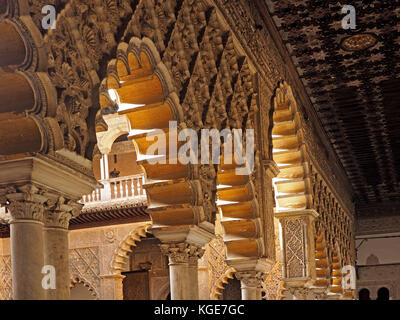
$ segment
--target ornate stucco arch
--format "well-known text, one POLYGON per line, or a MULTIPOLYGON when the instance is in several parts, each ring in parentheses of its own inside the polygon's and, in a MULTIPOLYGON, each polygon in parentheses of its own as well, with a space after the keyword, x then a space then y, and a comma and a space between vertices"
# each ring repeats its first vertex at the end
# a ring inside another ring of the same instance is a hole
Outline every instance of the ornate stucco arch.
POLYGON ((314 220, 318 215, 312 206, 309 175, 311 170, 305 145, 301 119, 298 111, 298 107, 291 88, 286 82, 282 82, 277 89, 273 101, 274 110, 272 135, 273 147, 273 158, 280 170, 278 175, 273 180, 275 192, 275 210, 276 216, 280 221, 281 238, 282 272, 283 280, 295 287, 301 287, 305 285, 310 285, 315 277, 314 220))
POLYGON ((74 288, 77 284, 82 284, 87 288, 91 295, 95 297, 97 301, 98 299, 99 301, 99 294, 95 288, 93 287, 91 283, 82 277, 77 275, 72 274, 71 276, 70 283, 70 288, 74 288))
POLYGON ((111 273, 113 275, 121 275, 121 273, 125 268, 129 261, 129 254, 133 252, 132 247, 135 247, 137 242, 140 242, 143 238, 147 237, 147 234, 150 233, 151 223, 146 225, 138 227, 129 232, 129 233, 119 244, 115 250, 110 263, 111 273))
POLYGON ((145 186, 148 202, 148 211, 152 219, 152 231, 162 240, 168 241, 168 233, 164 233, 165 229, 186 226, 187 230, 176 237, 174 241, 184 241, 191 237, 191 226, 201 227, 208 232, 213 232, 212 217, 208 203, 211 190, 205 190, 200 180, 208 177, 204 167, 190 164, 184 165, 177 159, 177 155, 170 155, 169 150, 169 136, 176 134, 170 130, 170 122, 176 123, 179 129, 185 129, 186 125, 184 121, 183 112, 169 72, 161 59, 156 47, 150 39, 146 38, 141 39, 134 37, 128 43, 120 43, 117 50, 117 57, 108 64, 107 76, 101 84, 100 95, 101 116, 96 127, 99 148, 102 153, 108 153, 111 149, 112 144, 118 136, 128 133, 128 139, 132 141, 136 149, 138 157, 138 162, 143 168, 146 178, 145 186), (166 136, 166 149, 158 149, 158 155, 166 161, 151 162, 147 156, 149 149, 154 142, 166 136))
POLYGON ((227 267, 224 273, 215 281, 214 285, 211 290, 210 298, 218 301, 218 297, 221 296, 226 284, 228 284, 229 280, 234 278, 234 273, 237 271, 233 268, 227 266, 227 267))
POLYGON ((277 89, 273 102, 274 108, 273 120, 274 124, 272 132, 273 148, 273 158, 280 170, 278 176, 274 179, 274 183, 276 204, 276 212, 300 210, 307 209, 311 207, 309 175, 309 164, 304 143, 304 136, 302 130, 302 125, 296 101, 291 88, 285 81, 277 89))
MULTIPOLYGON (((173 134, 169 129, 169 121, 176 121, 179 129, 185 129, 183 111, 173 87, 170 74, 161 60, 156 48, 149 38, 132 38, 129 44, 123 42, 118 46, 117 57, 108 64, 107 78, 102 82, 100 94, 101 113, 98 117, 96 128, 99 148, 102 153, 108 153, 115 139, 124 134, 129 134, 129 138, 134 144, 139 156, 146 154, 151 143, 145 139, 148 134, 158 136, 158 129, 163 129, 168 137, 173 134)), ((210 211, 215 204, 215 197, 211 189, 205 190, 200 180, 216 181, 211 166, 204 166, 175 164, 152 164, 143 156, 139 163, 144 169, 148 183, 146 187, 149 204, 149 211, 153 220, 153 228, 186 224, 200 224, 204 221, 213 221, 210 211)), ((218 171, 218 197, 220 201, 219 208, 226 219, 222 222, 226 235, 226 244, 229 256, 234 260, 240 258, 255 258, 263 255, 262 228, 260 222, 259 206, 255 197, 256 192, 251 175, 237 175, 236 170, 246 165, 236 164, 233 158, 230 165, 220 165, 218 171)), ((253 82, 249 65, 245 61, 238 73, 237 90, 247 90, 247 95, 244 99, 248 117, 250 120, 256 110, 255 89, 247 86, 253 82)), ((236 123, 232 122, 232 128, 254 127, 246 123, 242 123, 243 119, 237 118, 236 123)), ((165 157, 169 156, 167 140, 167 150, 161 150, 165 157)))
MULTIPOLYGON (((153 142, 146 141, 146 136, 157 137, 160 128, 170 137, 174 133, 169 126, 169 121, 176 121, 178 130, 189 128, 199 133, 201 129, 254 129, 257 133, 256 118, 260 107, 258 96, 260 86, 265 85, 238 42, 229 26, 211 2, 200 1, 185 1, 169 6, 157 1, 156 6, 164 12, 167 19, 159 19, 154 14, 154 7, 143 1, 139 3, 124 35, 125 42, 119 43, 115 59, 108 64, 107 75, 100 87, 100 101, 101 111, 97 116, 96 129, 99 149, 103 154, 108 152, 113 142, 119 135, 128 134, 139 155, 139 164, 143 167, 146 177, 146 189, 149 205, 148 210, 153 222, 152 233, 164 243, 183 242, 200 246, 210 241, 214 232, 214 222, 217 211, 217 197, 226 203, 218 203, 220 211, 224 212, 222 221, 226 236, 225 242, 228 253, 228 262, 237 270, 266 271, 269 267, 273 242, 270 235, 265 233, 266 219, 272 217, 270 195, 262 196, 264 182, 271 179, 266 171, 266 156, 257 149, 255 173, 240 177, 231 174, 239 165, 226 166, 173 163, 150 165, 143 156, 153 142), (143 23, 144 16, 153 16, 157 23, 143 23)), ((165 157, 170 156, 168 147, 160 153, 165 157)), ((263 104, 268 111, 269 105, 263 104)))
MULTIPOLYGON (((332 298, 344 294, 341 286, 343 261, 349 258, 349 242, 350 234, 346 222, 348 218, 340 200, 333 191, 332 186, 319 174, 315 160, 309 153, 310 147, 305 136, 306 129, 304 123, 291 88, 287 83, 283 82, 278 86, 273 102, 274 106, 272 138, 273 142, 273 157, 280 170, 279 174, 274 180, 276 206, 275 210, 276 216, 280 221, 283 271, 283 279, 296 296, 295 288, 310 288, 318 298, 332 298), (347 255, 343 260, 341 256, 343 252, 347 255)), ((306 291, 301 289, 300 297, 307 297, 306 291)))
POLYGON ((228 264, 239 270, 243 269, 242 264, 247 265, 243 268, 249 268, 249 265, 256 266, 259 258, 265 256, 264 235, 262 216, 260 212, 260 208, 256 194, 256 188, 254 184, 256 177, 256 172, 250 172, 244 175, 238 175, 237 170, 246 167, 247 163, 240 165, 236 164, 233 155, 229 165, 225 163, 226 159, 221 159, 221 163, 218 170, 218 183, 217 188, 218 202, 218 206, 221 216, 221 224, 223 228, 223 237, 226 249, 228 264))

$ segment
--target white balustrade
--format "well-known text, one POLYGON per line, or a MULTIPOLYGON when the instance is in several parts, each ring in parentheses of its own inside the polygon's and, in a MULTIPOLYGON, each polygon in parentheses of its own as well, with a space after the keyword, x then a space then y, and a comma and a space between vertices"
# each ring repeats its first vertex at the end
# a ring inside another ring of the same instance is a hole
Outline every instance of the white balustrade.
POLYGON ((100 181, 104 186, 104 188, 95 190, 90 194, 83 197, 81 202, 84 204, 92 203, 105 202, 109 201, 134 199, 135 198, 141 199, 145 199, 146 194, 143 187, 144 181, 144 175, 135 175, 131 176, 127 176, 109 179, 100 181))

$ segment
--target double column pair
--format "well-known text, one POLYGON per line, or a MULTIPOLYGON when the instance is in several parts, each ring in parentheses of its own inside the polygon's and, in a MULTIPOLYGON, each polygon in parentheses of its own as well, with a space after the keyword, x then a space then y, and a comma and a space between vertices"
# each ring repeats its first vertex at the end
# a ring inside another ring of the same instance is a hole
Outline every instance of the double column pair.
MULTIPOLYGON (((197 246, 185 243, 173 243, 171 244, 161 244, 161 250, 169 259, 170 284, 171 292, 171 300, 199 300, 198 271, 198 261, 205 252, 197 246)), ((261 300, 261 290, 263 278, 263 273, 255 271, 248 271, 244 272, 237 272, 236 276, 241 282, 242 300, 261 300)))
POLYGON ((70 299, 70 289, 68 237, 68 227, 70 219, 80 208, 77 204, 72 204, 61 197, 46 194, 33 186, 19 187, 19 192, 8 194, 7 196, 10 219, 11 255, 12 267, 13 300, 70 299))

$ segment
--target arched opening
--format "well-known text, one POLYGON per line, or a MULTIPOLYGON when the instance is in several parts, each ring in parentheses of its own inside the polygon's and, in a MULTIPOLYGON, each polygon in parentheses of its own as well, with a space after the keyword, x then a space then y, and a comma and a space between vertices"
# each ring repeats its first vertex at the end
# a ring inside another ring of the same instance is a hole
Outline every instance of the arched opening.
POLYGON ((381 300, 384 301, 390 300, 390 290, 385 287, 381 287, 377 292, 377 300, 381 300))
MULTIPOLYGON (((217 210, 215 200, 215 169, 212 165, 202 166, 194 161, 189 161, 187 153, 183 155, 177 152, 184 143, 178 137, 178 133, 185 133, 189 126, 184 120, 183 110, 171 76, 171 70, 161 61, 160 54, 151 39, 134 37, 127 43, 123 42, 119 44, 116 57, 108 65, 106 78, 102 81, 99 98, 101 109, 97 115, 96 130, 99 151, 104 155, 110 154, 112 143, 124 134, 136 150, 137 162, 143 169, 145 181, 143 185, 147 199, 147 211, 152 221, 152 233, 165 244, 164 254, 171 255, 167 244, 201 247, 211 240, 214 229, 215 214, 217 210), (187 242, 195 234, 195 241, 187 242)), ((153 265, 135 270, 121 270, 125 274, 124 299, 152 299, 151 279, 150 275, 153 265), (135 285, 138 281, 142 281, 142 291, 138 292, 135 285), (146 289, 145 284, 150 287, 146 289)), ((180 299, 178 294, 196 296, 196 291, 185 287, 181 290, 172 290, 172 299, 180 299)), ((127 255, 124 254, 114 260, 124 260, 127 255)), ((165 299, 169 292, 165 292, 163 296, 157 299, 165 299)), ((192 281, 196 282, 195 274, 191 273, 192 281)), ((176 277, 183 276, 178 273, 176 277)))
MULTIPOLYGON (((309 270, 308 259, 305 248, 314 246, 315 233, 311 224, 317 213, 313 210, 310 186, 310 163, 304 141, 304 135, 297 103, 290 86, 286 82, 282 82, 276 90, 273 102, 272 154, 275 162, 279 169, 278 175, 272 179, 274 188, 275 204, 275 215, 279 218, 282 247, 282 277, 288 279, 307 278, 313 271, 309 270), (304 243, 300 246, 293 246, 293 238, 304 243), (293 254, 293 247, 297 247, 297 253, 293 254)), ((322 259, 324 252, 320 251, 322 259)))
POLYGON ((96 291, 91 285, 89 282, 79 276, 73 275, 70 285, 70 300, 98 300, 98 295, 96 291))
POLYGON ((228 284, 224 285, 224 289, 221 296, 219 296, 218 300, 241 300, 241 282, 235 277, 233 278, 228 280, 228 284))
POLYGON ((161 242, 157 239, 153 237, 148 237, 136 245, 128 257, 128 260, 124 268, 121 273, 125 277, 123 281, 123 300, 167 300, 170 292, 169 283, 169 279, 168 258, 161 253, 160 246, 161 242))
MULTIPOLYGON (((153 223, 152 230, 160 237, 167 227, 185 226, 189 229, 203 218, 198 215, 208 208, 205 204, 207 192, 203 190, 198 177, 202 174, 197 166, 190 164, 182 164, 176 153, 171 151, 170 144, 174 142, 177 128, 183 129, 187 126, 183 122, 183 111, 173 85, 170 73, 162 61, 154 43, 148 38, 139 39, 134 37, 127 43, 120 43, 117 50, 117 58, 112 60, 108 65, 107 76, 102 83, 100 93, 100 110, 97 119, 96 128, 98 147, 102 154, 109 154, 114 141, 120 136, 128 134, 128 140, 132 142, 136 150, 137 162, 143 169, 146 181, 143 187, 146 191, 148 203, 147 211, 150 215, 153 223)), ((177 150, 183 144, 178 141, 177 150)), ((182 233, 182 242, 187 235, 182 233)), ((208 212, 203 216, 207 217, 208 212)))
POLYGON ((360 290, 358 294, 359 300, 371 300, 370 297, 370 291, 366 288, 364 288, 360 290))
POLYGON ((70 300, 96 300, 96 298, 93 294, 85 284, 81 282, 80 282, 76 284, 70 289, 70 300))

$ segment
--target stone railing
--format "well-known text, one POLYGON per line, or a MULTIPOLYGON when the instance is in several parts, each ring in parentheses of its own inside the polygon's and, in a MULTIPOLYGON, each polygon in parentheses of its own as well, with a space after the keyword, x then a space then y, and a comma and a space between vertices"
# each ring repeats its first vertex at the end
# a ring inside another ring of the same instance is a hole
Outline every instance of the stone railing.
POLYGON ((145 191, 143 187, 144 181, 144 174, 135 175, 109 179, 98 181, 103 184, 104 188, 95 190, 90 194, 83 197, 81 201, 84 205, 94 203, 115 201, 132 199, 137 198, 145 199, 146 195, 145 191))

